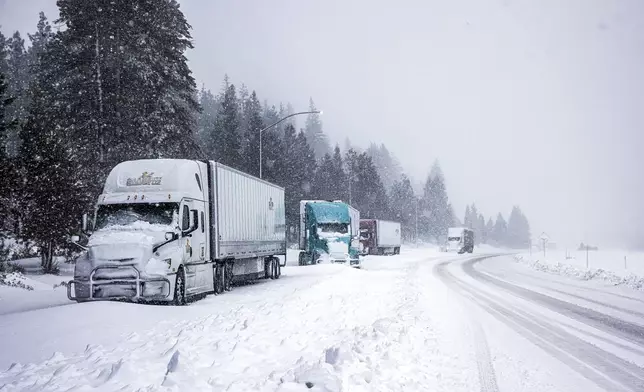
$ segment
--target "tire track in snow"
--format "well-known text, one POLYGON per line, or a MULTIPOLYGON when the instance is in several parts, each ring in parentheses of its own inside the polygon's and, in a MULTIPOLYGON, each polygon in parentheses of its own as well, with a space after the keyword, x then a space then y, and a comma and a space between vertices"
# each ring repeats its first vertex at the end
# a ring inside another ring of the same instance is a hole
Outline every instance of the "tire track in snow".
POLYGON ((497 287, 505 290, 516 296, 542 305, 549 309, 565 316, 573 318, 585 324, 593 326, 610 334, 624 339, 640 346, 644 346, 644 326, 607 315, 603 313, 533 291, 498 279, 474 269, 474 265, 483 259, 477 259, 463 263, 463 268, 464 272, 476 280, 481 282, 490 284, 497 287))
MULTIPOLYGON (((499 390, 493 365, 489 347, 485 333, 480 325, 477 323, 471 317, 469 318, 470 328, 473 333, 476 359, 479 376, 480 388, 481 392, 498 392, 499 390)), ((450 263, 449 261, 438 264, 435 268, 435 272, 439 271, 444 272, 443 268, 450 263)), ((437 274, 442 277, 442 272, 437 274)), ((450 284, 449 286, 453 288, 450 284)))
MULTIPOLYGON (((637 366, 599 348, 571 334, 559 326, 541 321, 539 316, 533 315, 485 292, 463 282, 449 272, 446 268, 449 263, 443 263, 435 266, 435 273, 450 287, 460 294, 468 298, 516 332, 584 377, 606 390, 639 391, 644 389, 644 370, 637 366)), ((470 266, 488 257, 467 261, 465 265, 470 266)))

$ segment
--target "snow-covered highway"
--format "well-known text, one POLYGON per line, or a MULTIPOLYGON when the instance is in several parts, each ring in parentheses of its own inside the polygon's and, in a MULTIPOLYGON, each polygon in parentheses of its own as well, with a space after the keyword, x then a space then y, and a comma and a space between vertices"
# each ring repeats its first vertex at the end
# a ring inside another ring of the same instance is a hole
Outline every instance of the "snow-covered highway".
POLYGON ((0 391, 191 390, 266 391, 328 390, 333 391, 633 391, 644 390, 644 295, 640 292, 595 282, 584 282, 537 272, 507 256, 477 253, 470 255, 443 254, 429 249, 408 249, 401 256, 365 258, 362 271, 335 265, 284 268, 282 279, 238 287, 222 296, 209 296, 186 307, 152 306, 110 302, 88 303, 0 315, 0 335, 3 339, 0 355, 0 391))

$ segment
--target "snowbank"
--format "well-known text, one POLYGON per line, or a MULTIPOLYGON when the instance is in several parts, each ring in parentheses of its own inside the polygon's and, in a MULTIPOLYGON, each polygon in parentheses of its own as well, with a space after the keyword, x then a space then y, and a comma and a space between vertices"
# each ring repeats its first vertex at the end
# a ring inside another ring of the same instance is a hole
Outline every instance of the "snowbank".
POLYGON ((73 303, 67 299, 66 288, 62 283, 68 279, 68 277, 52 275, 44 275, 26 276, 19 273, 11 273, 0 282, 0 315, 45 308, 73 303))
POLYGON ((588 268, 586 268, 586 252, 579 252, 566 253, 564 252, 547 252, 545 259, 541 253, 515 255, 515 261, 526 264, 535 269, 540 271, 581 280, 601 280, 613 285, 622 285, 638 290, 644 291, 644 254, 614 251, 606 251, 588 252, 588 268))

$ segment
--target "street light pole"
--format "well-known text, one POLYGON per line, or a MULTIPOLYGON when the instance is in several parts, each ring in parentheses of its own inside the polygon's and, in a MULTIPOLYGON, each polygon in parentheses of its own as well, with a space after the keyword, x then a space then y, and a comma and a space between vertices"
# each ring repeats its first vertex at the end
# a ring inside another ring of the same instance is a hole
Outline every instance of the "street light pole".
POLYGON ((259 133, 259 148, 260 170, 260 179, 262 179, 263 173, 262 145, 262 136, 263 132, 268 130, 273 127, 290 118, 295 116, 307 114, 318 114, 322 115, 323 111, 304 111, 302 112, 294 113, 284 117, 277 121, 260 130, 259 133))

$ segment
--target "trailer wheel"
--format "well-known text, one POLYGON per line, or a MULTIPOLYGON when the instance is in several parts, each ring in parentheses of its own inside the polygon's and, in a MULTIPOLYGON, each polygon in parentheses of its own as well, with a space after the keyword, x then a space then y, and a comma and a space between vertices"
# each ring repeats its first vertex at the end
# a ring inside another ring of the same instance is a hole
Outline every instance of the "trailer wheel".
POLYGON ((224 264, 217 263, 214 268, 214 290, 216 295, 222 294, 225 289, 225 279, 224 264))
POLYGON ((173 299, 172 304, 176 306, 181 306, 186 305, 187 302, 185 292, 185 277, 184 268, 180 267, 176 275, 174 295, 173 299))
POLYGON ((397 255, 401 254, 400 253, 400 247, 396 247, 394 250, 394 254, 397 255))
POLYGON ((264 264, 265 262, 264 269, 265 280, 271 278, 272 270, 272 265, 270 257, 269 259, 265 259, 264 264))

